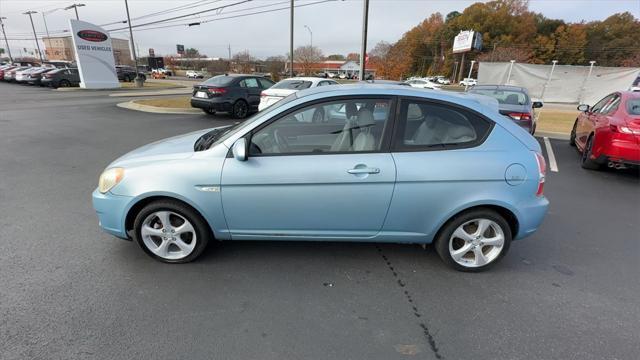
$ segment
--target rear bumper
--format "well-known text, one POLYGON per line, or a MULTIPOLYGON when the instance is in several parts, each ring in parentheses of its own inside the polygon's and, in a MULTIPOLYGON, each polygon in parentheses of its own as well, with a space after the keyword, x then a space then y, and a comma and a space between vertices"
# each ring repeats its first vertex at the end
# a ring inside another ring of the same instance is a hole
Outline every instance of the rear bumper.
POLYGON ((102 194, 96 189, 92 194, 92 203, 98 217, 100 227, 106 232, 115 236, 125 239, 129 238, 125 228, 125 224, 126 214, 130 203, 133 199, 132 197, 116 195, 110 193, 102 194))
POLYGON ((231 110, 232 104, 224 100, 215 98, 205 99, 192 97, 190 101, 192 107, 197 108, 204 109, 208 109, 216 111, 226 112, 231 110))
POLYGON ((604 164, 610 161, 620 163, 637 166, 640 165, 640 146, 634 137, 634 135, 611 135, 607 142, 599 147, 596 143, 597 157, 596 161, 602 164, 604 164))
POLYGON ((522 239, 533 234, 540 226, 548 210, 549 202, 545 197, 540 197, 527 204, 518 204, 518 208, 519 212, 516 216, 518 220, 518 232, 514 235, 513 239, 516 240, 522 239))

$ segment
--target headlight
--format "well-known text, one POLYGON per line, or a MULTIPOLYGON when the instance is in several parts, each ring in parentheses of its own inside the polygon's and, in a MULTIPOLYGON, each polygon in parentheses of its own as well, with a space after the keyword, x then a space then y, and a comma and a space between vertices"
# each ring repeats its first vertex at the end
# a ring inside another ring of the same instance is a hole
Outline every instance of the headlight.
POLYGON ((108 192, 111 189, 116 185, 123 179, 124 175, 124 168, 111 168, 104 171, 101 175, 99 179, 99 183, 98 188, 99 192, 104 193, 108 192))

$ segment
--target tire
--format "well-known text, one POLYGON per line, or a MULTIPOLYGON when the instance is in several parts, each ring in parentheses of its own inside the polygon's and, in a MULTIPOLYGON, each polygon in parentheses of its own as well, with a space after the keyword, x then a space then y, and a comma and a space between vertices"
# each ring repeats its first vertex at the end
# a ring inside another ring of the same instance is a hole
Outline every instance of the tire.
POLYGON ((201 110, 207 114, 211 115, 215 115, 216 111, 208 108, 204 108, 201 110))
POLYGON ((450 220, 439 230, 435 243, 435 249, 445 264, 458 271, 469 272, 479 272, 487 270, 496 264, 508 251, 512 238, 511 230, 506 220, 499 214, 491 209, 479 208, 461 213, 450 220), (486 225, 485 230, 482 234, 477 234, 480 223, 486 225), (495 242, 495 245, 487 245, 487 241, 495 242), (454 234, 464 234, 465 239, 454 234))
POLYGON ((62 79, 64 80, 60 80, 58 84, 58 87, 70 87, 70 82, 68 80, 62 79))
POLYGON ((588 139, 584 149, 582 153, 581 164, 582 168, 593 170, 598 170, 602 166, 595 161, 591 158, 592 154, 592 150, 594 135, 590 135, 588 139))
POLYGON ((245 101, 241 99, 235 102, 232 108, 232 117, 233 117, 237 119, 241 119, 246 118, 249 112, 249 107, 246 101, 245 101))
POLYGON ((174 200, 159 200, 146 205, 136 216, 134 223, 134 239, 148 255, 159 261, 167 263, 185 263, 195 260, 204 250, 213 237, 210 227, 200 214, 187 205, 174 200), (162 219, 168 219, 169 226, 163 225, 162 219), (186 224, 192 227, 186 227, 180 233, 181 226, 186 224))
POLYGON ((576 142, 575 144, 577 125, 577 118, 576 121, 575 121, 572 129, 570 134, 569 145, 573 147, 576 147, 576 142))

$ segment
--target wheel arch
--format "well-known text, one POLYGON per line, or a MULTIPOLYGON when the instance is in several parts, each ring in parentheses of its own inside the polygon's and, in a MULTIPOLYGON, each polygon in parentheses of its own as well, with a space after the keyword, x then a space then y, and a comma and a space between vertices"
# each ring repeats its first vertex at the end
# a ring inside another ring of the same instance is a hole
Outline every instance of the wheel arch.
POLYGON ((194 204, 185 199, 178 196, 174 196, 163 194, 152 194, 147 196, 136 199, 129 208, 126 213, 124 221, 125 231, 128 235, 131 230, 132 232, 134 222, 137 215, 144 207, 153 202, 163 200, 169 200, 178 202, 190 208, 201 216, 205 221, 209 227, 212 237, 216 238, 214 228, 205 214, 194 204))
POLYGON ((518 236, 518 232, 520 228, 520 224, 517 216, 512 210, 504 206, 496 204, 487 203, 485 204, 478 204, 458 210, 439 225, 438 229, 433 238, 434 242, 446 226, 457 217, 467 212, 480 209, 489 209, 494 211, 503 217, 508 224, 512 235, 512 239, 516 239, 518 236))

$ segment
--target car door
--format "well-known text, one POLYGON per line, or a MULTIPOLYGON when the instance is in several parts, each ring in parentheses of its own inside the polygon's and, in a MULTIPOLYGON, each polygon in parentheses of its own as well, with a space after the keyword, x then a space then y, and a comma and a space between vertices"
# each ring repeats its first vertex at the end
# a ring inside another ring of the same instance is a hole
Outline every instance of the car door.
POLYGON ((241 80, 239 84, 241 88, 246 94, 246 99, 249 104, 251 108, 255 109, 258 107, 260 100, 260 94, 262 90, 257 78, 246 78, 241 80))
POLYGON ((306 239, 363 240, 373 238, 382 228, 392 195, 395 179, 395 165, 388 148, 394 103, 393 98, 370 97, 366 98, 342 98, 322 101, 299 107, 278 116, 245 136, 250 144, 248 161, 239 161, 229 156, 224 163, 221 182, 221 193, 226 221, 233 239, 306 239), (348 118, 332 118, 330 109, 347 108, 348 118), (327 114, 324 121, 313 121, 313 113, 317 111, 327 114))
POLYGON ((610 101, 614 94, 610 94, 605 97, 594 105, 588 112, 580 114, 578 118, 578 123, 576 127, 576 142, 580 148, 584 148, 588 137, 595 129, 596 117, 602 108, 610 101))

